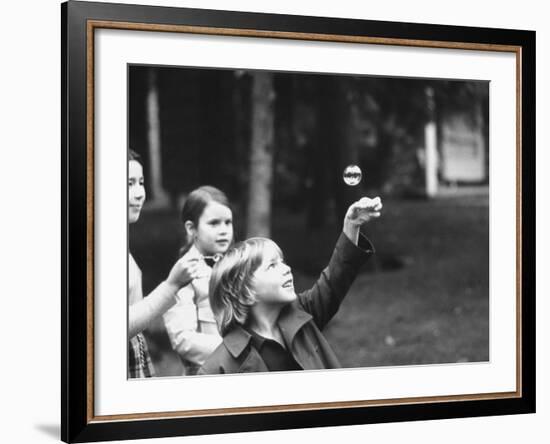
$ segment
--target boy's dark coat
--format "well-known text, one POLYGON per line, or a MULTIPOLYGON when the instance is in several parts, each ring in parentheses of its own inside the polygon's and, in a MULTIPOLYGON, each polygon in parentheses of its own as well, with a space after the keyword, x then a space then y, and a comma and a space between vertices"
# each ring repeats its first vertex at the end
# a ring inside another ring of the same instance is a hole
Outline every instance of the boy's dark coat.
MULTIPOLYGON (((359 241, 360 247, 355 246, 342 232, 339 238, 328 266, 324 269, 319 278, 312 288, 298 295, 297 300, 284 308, 278 320, 278 324, 286 344, 290 344, 289 349, 297 363, 305 370, 316 369, 340 368, 339 361, 321 332, 324 327, 337 311, 342 301, 354 280, 361 265, 375 252, 369 240, 361 236, 359 241)), ((251 345, 249 332, 237 325, 223 337, 223 341, 207 360, 198 374, 240 373, 247 372, 267 372, 268 370, 258 351, 251 345)))

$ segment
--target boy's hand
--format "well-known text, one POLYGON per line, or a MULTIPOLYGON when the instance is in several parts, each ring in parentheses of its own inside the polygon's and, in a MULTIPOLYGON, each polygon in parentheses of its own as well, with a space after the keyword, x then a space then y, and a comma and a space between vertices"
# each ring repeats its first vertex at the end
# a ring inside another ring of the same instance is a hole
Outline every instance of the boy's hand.
POLYGON ((372 199, 365 197, 354 203, 349 207, 344 219, 343 232, 355 245, 358 245, 360 226, 373 218, 378 218, 380 215, 380 211, 382 208, 382 203, 379 197, 372 199))
POLYGON ((166 281, 170 285, 175 286, 178 290, 182 287, 186 286, 194 279, 198 277, 198 265, 199 261, 198 258, 187 258, 183 257, 178 260, 174 265, 171 270, 166 281))
POLYGON ((367 222, 373 218, 378 218, 380 215, 380 211, 383 206, 380 197, 375 197, 373 200, 367 197, 363 197, 358 201, 354 203, 349 207, 345 217, 345 222, 360 226, 364 223, 367 222))

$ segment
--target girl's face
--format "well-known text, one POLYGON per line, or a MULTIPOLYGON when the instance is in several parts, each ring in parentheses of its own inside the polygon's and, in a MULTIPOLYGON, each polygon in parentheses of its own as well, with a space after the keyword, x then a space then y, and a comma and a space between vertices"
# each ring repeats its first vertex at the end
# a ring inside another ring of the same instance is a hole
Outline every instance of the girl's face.
POLYGON ((262 263, 254 273, 252 281, 252 291, 254 294, 257 302, 269 305, 285 305, 295 300, 297 296, 294 289, 291 269, 283 260, 277 247, 274 243, 268 243, 265 247, 262 263))
POLYGON ((199 219, 196 227, 188 221, 186 225, 194 238, 194 244, 201 254, 206 255, 213 255, 226 252, 233 239, 233 233, 232 212, 228 207, 212 200, 205 207, 199 219))
POLYGON ((142 207, 145 200, 145 193, 143 172, 143 168, 139 162, 134 160, 129 160, 129 173, 128 194, 129 200, 128 205, 129 223, 135 223, 139 218, 142 207))

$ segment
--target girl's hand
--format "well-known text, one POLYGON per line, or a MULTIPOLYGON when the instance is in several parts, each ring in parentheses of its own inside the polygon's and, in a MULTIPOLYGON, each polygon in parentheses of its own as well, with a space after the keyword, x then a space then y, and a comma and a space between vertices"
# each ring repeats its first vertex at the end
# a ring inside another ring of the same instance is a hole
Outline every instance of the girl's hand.
POLYGON ((175 286, 178 290, 183 287, 189 284, 193 280, 198 277, 198 265, 199 261, 198 258, 190 258, 182 257, 175 263, 170 272, 166 281, 169 284, 175 286))
POLYGON ((360 226, 364 223, 367 222, 373 218, 378 218, 380 215, 380 211, 383 206, 380 197, 375 197, 373 200, 367 197, 363 197, 358 201, 354 203, 349 207, 345 217, 345 223, 349 223, 353 225, 360 226))

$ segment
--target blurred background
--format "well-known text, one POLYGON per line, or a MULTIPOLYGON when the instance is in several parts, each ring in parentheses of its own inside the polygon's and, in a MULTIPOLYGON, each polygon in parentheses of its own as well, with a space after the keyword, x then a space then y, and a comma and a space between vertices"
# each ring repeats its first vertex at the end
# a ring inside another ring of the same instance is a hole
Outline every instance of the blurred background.
MULTIPOLYGON (((362 196, 380 196, 384 203, 383 217, 364 226, 378 253, 362 270, 339 311, 324 332, 344 367, 384 366, 487 361, 489 357, 489 148, 488 82, 478 81, 400 78, 131 65, 129 69, 129 146, 142 156, 148 197, 139 221, 129 227, 129 247, 143 273, 144 295, 165 279, 181 247, 183 227, 178 215, 188 193, 200 185, 213 185, 225 191, 234 206, 236 240, 255 235, 269 236, 280 245, 293 272, 297 291, 309 288, 330 258, 347 206, 362 196), (351 188, 342 180, 343 171, 347 165, 358 165, 362 171, 362 183, 351 188)), ((183 368, 168 339, 161 318, 146 333, 158 376, 182 375, 183 368)))

